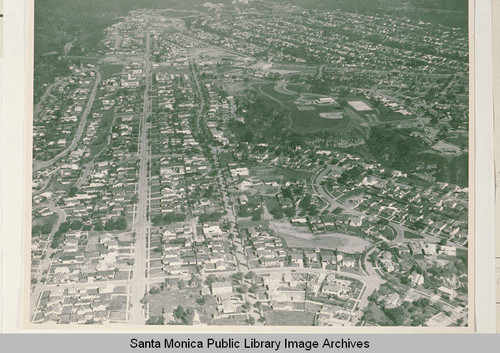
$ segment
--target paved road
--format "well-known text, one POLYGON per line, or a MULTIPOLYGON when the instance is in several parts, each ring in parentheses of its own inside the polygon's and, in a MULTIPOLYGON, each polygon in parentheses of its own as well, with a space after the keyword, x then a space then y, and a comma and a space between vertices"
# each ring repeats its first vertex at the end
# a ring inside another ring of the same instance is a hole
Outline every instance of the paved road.
POLYGON ((81 138, 86 125, 87 118, 91 111, 97 92, 98 86, 102 79, 100 71, 97 71, 96 80, 89 99, 85 110, 82 116, 76 133, 70 145, 65 149, 51 159, 47 161, 33 161, 33 172, 50 166, 76 148, 77 145, 81 138))
POLYGON ((42 182, 41 187, 37 190, 32 191, 32 196, 34 196, 43 193, 44 191, 48 186, 49 185, 52 178, 55 174, 60 168, 61 167, 57 167, 49 173, 47 174, 47 178, 42 182))
POLYGON ((31 316, 33 319, 34 312, 38 304, 40 295, 43 290, 45 290, 44 284, 41 280, 44 276, 45 271, 48 271, 51 265, 52 261, 51 255, 56 251, 50 247, 53 237, 56 232, 61 224, 66 221, 67 216, 65 211, 59 208, 52 202, 51 202, 46 205, 49 209, 57 213, 58 218, 52 229, 51 233, 50 233, 44 249, 42 252, 45 256, 45 257, 38 266, 36 274, 31 278, 35 278, 37 282, 33 288, 30 297, 30 310, 31 316))
POLYGON ((38 115, 46 99, 50 94, 53 88, 65 80, 61 78, 59 79, 58 79, 48 87, 47 88, 44 94, 36 105, 34 109, 33 117, 34 121, 35 119, 38 115))
MULTIPOLYGON (((315 193, 325 200, 330 205, 327 209, 332 210, 338 207, 342 208, 345 213, 360 216, 366 216, 366 214, 356 209, 352 206, 344 204, 330 194, 324 185, 320 182, 327 176, 331 169, 331 167, 329 166, 317 172, 311 180, 312 187, 315 193)), ((391 241, 391 244, 405 243, 418 241, 422 241, 430 243, 436 243, 440 241, 439 237, 432 236, 421 232, 414 231, 403 225, 390 221, 389 225, 398 233, 395 239, 391 241), (406 231, 420 234, 423 238, 415 239, 410 239, 403 237, 406 231)), ((458 248, 463 248, 461 245, 455 244, 458 248)), ((372 217, 378 218, 376 215, 372 217)))
POLYGON ((147 239, 150 226, 147 213, 148 199, 148 163, 149 159, 148 144, 148 129, 149 125, 147 121, 150 109, 149 98, 149 92, 151 85, 150 40, 150 35, 148 31, 146 38, 145 67, 145 79, 146 83, 144 93, 144 102, 143 113, 141 116, 141 123, 139 156, 140 160, 139 165, 139 176, 137 188, 138 198, 135 221, 132 226, 135 232, 135 246, 133 272, 133 278, 130 289, 130 303, 131 307, 129 313, 128 323, 134 325, 144 325, 146 318, 146 313, 141 302, 146 292, 147 284, 146 271, 147 249, 147 239))

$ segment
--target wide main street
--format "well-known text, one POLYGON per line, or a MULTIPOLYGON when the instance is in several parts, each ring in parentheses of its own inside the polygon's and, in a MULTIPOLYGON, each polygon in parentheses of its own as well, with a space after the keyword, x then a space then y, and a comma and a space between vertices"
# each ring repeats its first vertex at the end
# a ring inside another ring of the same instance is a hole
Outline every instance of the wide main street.
POLYGON ((145 83, 143 112, 141 115, 140 132, 139 149, 139 171, 137 187, 138 201, 136 208, 135 223, 132 225, 135 236, 135 249, 134 254, 133 277, 130 290, 130 315, 127 319, 130 324, 140 325, 145 323, 146 318, 146 313, 143 307, 142 299, 146 291, 147 284, 146 273, 147 247, 147 236, 149 231, 150 223, 148 217, 148 197, 149 193, 148 178, 148 164, 150 156, 148 149, 148 117, 150 112, 149 93, 151 86, 150 38, 149 31, 146 36, 145 61, 144 75, 145 79, 145 83))

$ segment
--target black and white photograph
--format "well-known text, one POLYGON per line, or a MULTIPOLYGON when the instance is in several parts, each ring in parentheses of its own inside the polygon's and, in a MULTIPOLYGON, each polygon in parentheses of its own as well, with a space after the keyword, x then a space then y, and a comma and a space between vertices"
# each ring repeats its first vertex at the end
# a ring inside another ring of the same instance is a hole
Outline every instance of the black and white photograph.
POLYGON ((322 327, 381 328, 473 329, 473 292, 471 209, 471 152, 469 1, 460 0, 34 0, 34 42, 31 213, 26 245, 30 247, 25 310, 29 328, 59 330, 84 327, 194 326, 199 327, 322 327))

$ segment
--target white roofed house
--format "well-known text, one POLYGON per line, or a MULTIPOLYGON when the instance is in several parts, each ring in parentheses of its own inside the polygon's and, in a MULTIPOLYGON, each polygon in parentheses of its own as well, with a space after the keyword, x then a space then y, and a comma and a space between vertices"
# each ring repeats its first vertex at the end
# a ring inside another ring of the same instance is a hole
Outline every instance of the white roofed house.
POLYGON ((212 295, 221 297, 225 297, 229 296, 230 297, 233 293, 233 289, 232 284, 228 281, 220 282, 214 281, 210 286, 212 295))
POLYGON ((238 177, 245 176, 249 176, 249 172, 248 168, 233 168, 235 169, 230 169, 231 176, 233 179, 237 179, 238 177))
POLYGON ((424 282, 424 277, 423 275, 416 272, 414 272, 409 276, 410 282, 411 280, 412 285, 417 286, 419 286, 423 284, 424 282))
POLYGON ((456 252, 457 248, 453 246, 441 245, 440 248, 439 253, 448 256, 456 256, 456 252))
POLYGON ((441 296, 443 298, 448 300, 452 300, 456 298, 457 294, 455 290, 449 288, 444 286, 442 286, 438 288, 438 292, 441 296))
POLYGON ((332 295, 337 297, 343 300, 345 300, 349 299, 351 292, 351 291, 350 287, 344 286, 338 283, 329 283, 325 285, 324 285, 322 289, 322 293, 325 295, 332 295))

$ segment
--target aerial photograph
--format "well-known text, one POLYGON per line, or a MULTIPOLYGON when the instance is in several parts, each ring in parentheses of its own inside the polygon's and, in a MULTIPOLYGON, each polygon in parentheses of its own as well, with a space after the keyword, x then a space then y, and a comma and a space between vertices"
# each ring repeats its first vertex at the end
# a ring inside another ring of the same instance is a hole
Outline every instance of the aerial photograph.
POLYGON ((35 0, 34 29, 34 83, 31 222, 28 297, 25 308, 31 328, 130 325, 258 326, 417 327, 437 328, 469 327, 469 186, 469 48, 468 0, 35 0))

